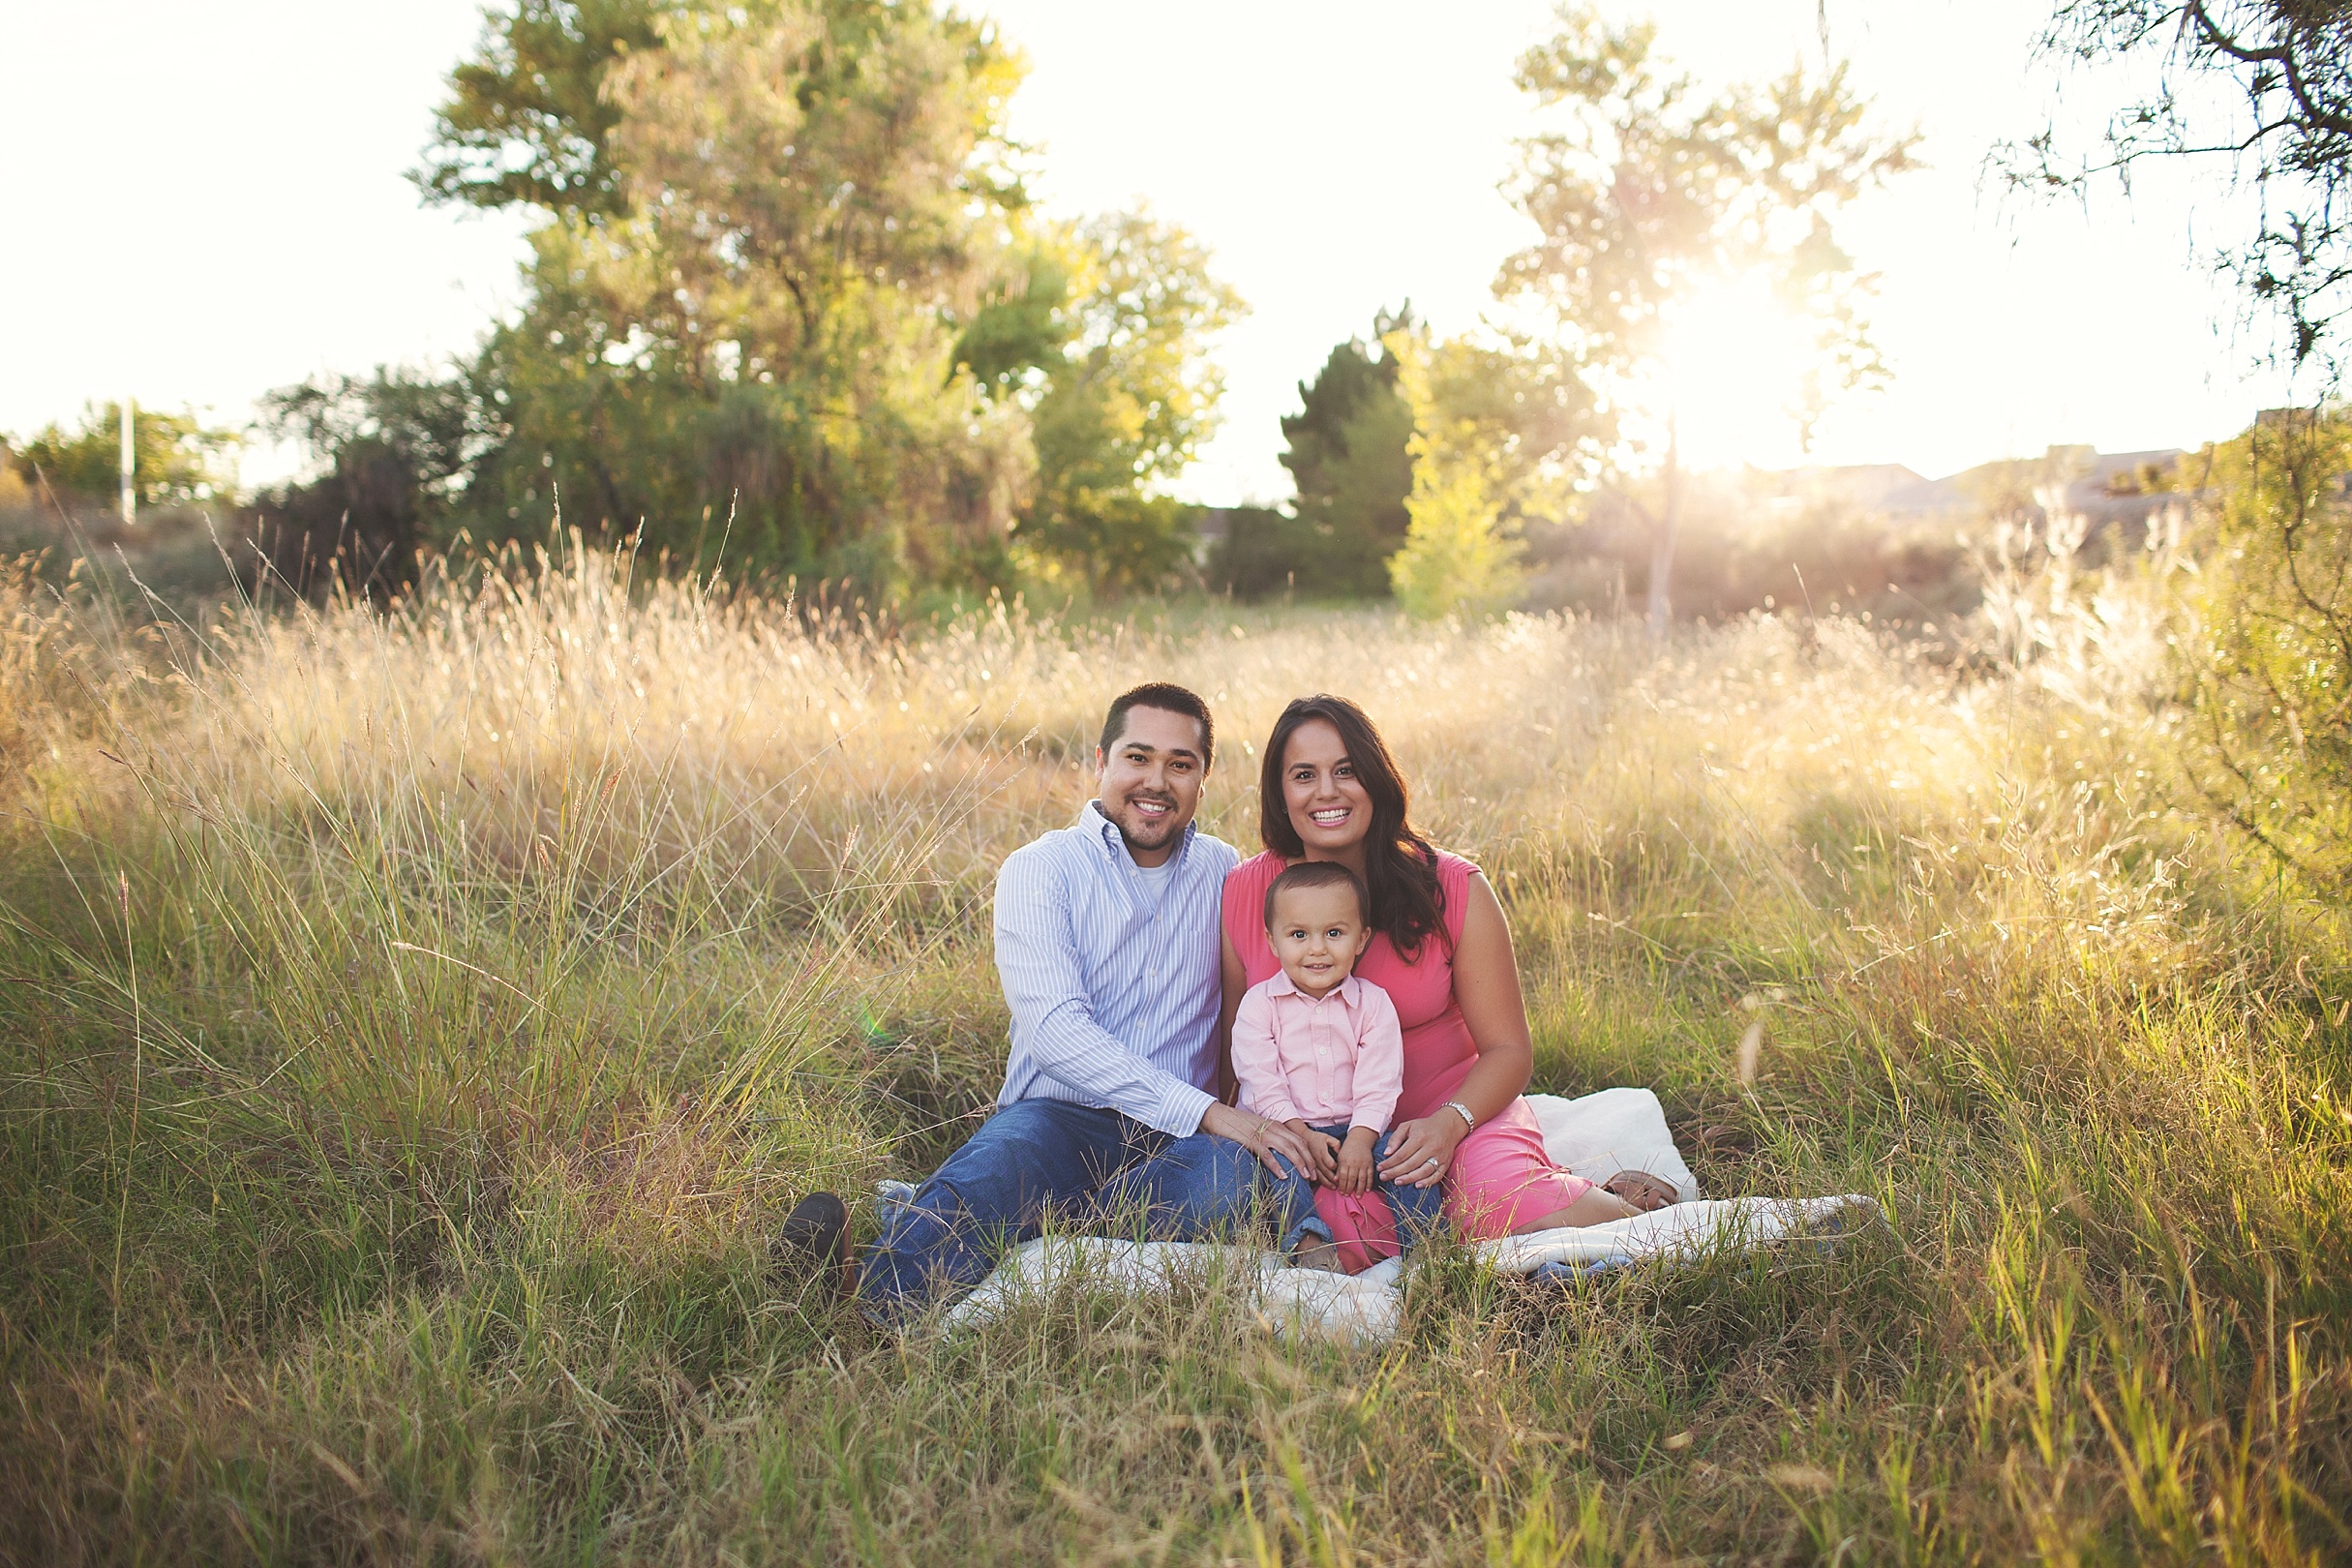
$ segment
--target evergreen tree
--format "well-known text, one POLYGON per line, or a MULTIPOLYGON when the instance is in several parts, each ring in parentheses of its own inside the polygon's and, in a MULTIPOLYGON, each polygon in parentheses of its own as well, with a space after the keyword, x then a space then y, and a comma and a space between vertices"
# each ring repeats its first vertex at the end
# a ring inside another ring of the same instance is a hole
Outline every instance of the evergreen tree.
POLYGON ((1397 390, 1397 365, 1382 339, 1410 325, 1409 307, 1375 317, 1373 339, 1351 338, 1334 347, 1313 381, 1298 383, 1301 411, 1282 417, 1281 428, 1288 447, 1280 460, 1291 472, 1297 499, 1288 513, 1261 507, 1237 508, 1212 573, 1220 586, 1245 599, 1290 591, 1317 598, 1385 596, 1390 589, 1385 558, 1402 544, 1407 526, 1404 498, 1411 486, 1412 412, 1397 390))
POLYGON ((1405 498, 1412 485, 1412 460, 1406 447, 1413 432, 1413 412, 1398 389, 1398 362, 1383 343, 1394 332, 1410 330, 1409 308, 1376 317, 1372 342, 1353 338, 1334 347, 1313 383, 1300 383, 1301 410, 1280 421, 1288 449, 1280 459, 1293 475, 1298 544, 1311 558, 1296 564, 1301 580, 1315 595, 1379 596, 1390 587, 1384 562, 1403 542, 1408 523, 1405 498))

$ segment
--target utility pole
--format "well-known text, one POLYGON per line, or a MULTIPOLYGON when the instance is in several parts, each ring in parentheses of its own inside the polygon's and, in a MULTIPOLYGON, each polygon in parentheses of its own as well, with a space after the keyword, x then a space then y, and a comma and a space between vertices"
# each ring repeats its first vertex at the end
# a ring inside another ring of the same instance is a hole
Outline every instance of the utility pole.
POLYGON ((134 400, 126 395, 120 403, 120 460, 119 464, 121 519, 126 527, 135 525, 136 517, 134 421, 134 400))

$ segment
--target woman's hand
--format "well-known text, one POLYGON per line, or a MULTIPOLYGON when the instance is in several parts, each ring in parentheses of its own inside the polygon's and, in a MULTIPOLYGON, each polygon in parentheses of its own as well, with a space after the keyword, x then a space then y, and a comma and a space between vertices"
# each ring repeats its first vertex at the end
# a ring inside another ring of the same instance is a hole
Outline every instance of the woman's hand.
POLYGON ((1470 1130, 1459 1114, 1451 1109, 1442 1107, 1432 1115, 1398 1124, 1394 1129, 1389 1155, 1379 1167, 1379 1177, 1399 1185, 1428 1187, 1439 1182, 1450 1168, 1456 1148, 1470 1130))

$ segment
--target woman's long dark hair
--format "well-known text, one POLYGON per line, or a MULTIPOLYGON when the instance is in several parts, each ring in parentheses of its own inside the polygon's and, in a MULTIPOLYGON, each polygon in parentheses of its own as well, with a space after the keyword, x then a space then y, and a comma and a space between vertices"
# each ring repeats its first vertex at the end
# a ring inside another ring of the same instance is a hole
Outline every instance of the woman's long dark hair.
POLYGON ((1283 759, 1289 738, 1303 725, 1319 720, 1335 728, 1372 805, 1372 822, 1366 836, 1365 874, 1372 928, 1387 935, 1400 955, 1412 960, 1424 940, 1433 933, 1450 950, 1434 848, 1410 825, 1408 787, 1374 725, 1358 706, 1344 698, 1322 694, 1292 701, 1278 718, 1262 756, 1260 838, 1266 848, 1291 861, 1305 857, 1305 845, 1289 817, 1283 785, 1283 759))

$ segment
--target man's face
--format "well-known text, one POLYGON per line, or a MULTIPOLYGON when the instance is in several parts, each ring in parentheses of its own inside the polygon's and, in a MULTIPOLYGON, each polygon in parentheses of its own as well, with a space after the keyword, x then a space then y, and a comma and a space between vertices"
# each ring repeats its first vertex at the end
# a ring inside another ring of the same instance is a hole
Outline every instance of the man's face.
POLYGON ((1196 812, 1201 784, 1207 770, 1199 724, 1191 716, 1138 705, 1126 712, 1123 733, 1107 753, 1097 750, 1100 773, 1099 807, 1102 815, 1118 827, 1136 864, 1148 867, 1164 863, 1196 812))

